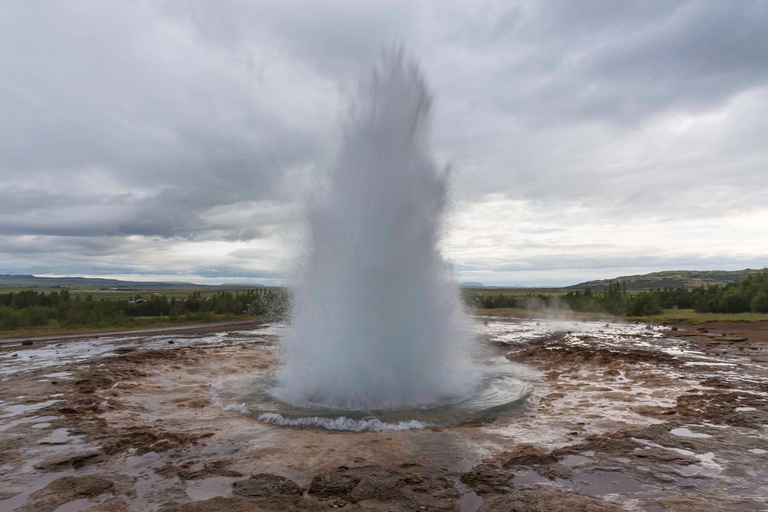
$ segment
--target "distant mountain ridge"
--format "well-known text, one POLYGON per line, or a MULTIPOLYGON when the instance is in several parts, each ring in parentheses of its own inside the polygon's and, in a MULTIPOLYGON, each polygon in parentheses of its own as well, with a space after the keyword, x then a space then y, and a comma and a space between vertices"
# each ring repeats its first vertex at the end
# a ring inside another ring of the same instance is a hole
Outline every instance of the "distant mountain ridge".
POLYGON ((683 270, 677 271, 663 271, 640 275, 625 276, 609 279, 588 281, 563 288, 567 290, 582 290, 588 287, 596 291, 601 290, 613 281, 626 282, 629 291, 641 291, 667 287, 676 288, 690 288, 705 285, 722 285, 736 281, 761 271, 756 269, 745 269, 734 271, 687 271, 683 270))
POLYGON ((129 281, 114 279, 78 277, 41 277, 29 275, 0 274, 0 287, 25 288, 43 287, 47 288, 58 287, 64 288, 95 289, 101 288, 126 290, 127 289, 189 289, 261 287, 265 285, 251 283, 244 284, 228 283, 220 285, 205 285, 187 282, 157 282, 129 281))
MULTIPOLYGON (((78 289, 154 290, 163 289, 187 289, 256 288, 266 286, 258 283, 226 283, 219 285, 206 285, 187 282, 149 282, 99 278, 73 277, 41 277, 29 275, 0 274, 0 287, 11 288, 52 288, 56 287, 78 289)), ((536 287, 535 289, 546 289, 567 291, 582 290, 588 287, 596 291, 600 291, 613 281, 626 281, 629 291, 640 291, 668 287, 677 288, 684 287, 688 288, 706 285, 725 284, 739 280, 760 271, 754 268, 734 271, 663 271, 640 275, 625 276, 609 279, 588 281, 565 287, 536 287)), ((497 287, 490 287, 478 282, 463 282, 459 284, 463 288, 485 288, 492 289, 497 287)), ((534 289, 528 287, 518 287, 522 289, 534 289)))

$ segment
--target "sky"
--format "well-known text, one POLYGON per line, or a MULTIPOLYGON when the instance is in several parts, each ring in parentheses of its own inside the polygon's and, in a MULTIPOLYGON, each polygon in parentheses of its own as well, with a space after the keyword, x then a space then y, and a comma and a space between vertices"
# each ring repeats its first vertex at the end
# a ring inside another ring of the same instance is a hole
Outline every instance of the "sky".
POLYGON ((389 48, 402 47, 417 59, 434 95, 433 145, 437 162, 450 167, 451 200, 442 247, 459 281, 501 285, 555 285, 663 270, 763 268, 768 261, 768 1, 635 1, 293 1, 0 1, 0 273, 108 277, 142 280, 284 283, 302 235, 302 205, 313 180, 332 166, 351 92, 389 48))

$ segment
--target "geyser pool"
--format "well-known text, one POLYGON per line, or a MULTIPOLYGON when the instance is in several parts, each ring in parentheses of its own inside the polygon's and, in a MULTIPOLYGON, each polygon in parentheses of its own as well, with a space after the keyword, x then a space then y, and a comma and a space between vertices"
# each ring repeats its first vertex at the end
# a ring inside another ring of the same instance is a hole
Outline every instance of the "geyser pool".
POLYGON ((221 403, 265 420, 288 425, 311 425, 352 430, 414 427, 454 423, 512 406, 526 397, 523 385, 507 374, 492 375, 480 369, 471 352, 472 326, 464 310, 451 268, 438 249, 447 199, 447 172, 436 165, 429 149, 431 96, 416 64, 398 51, 387 55, 373 74, 362 82, 344 126, 342 143, 336 163, 306 205, 308 236, 296 281, 290 327, 281 339, 282 363, 275 375, 259 375, 229 383, 218 390, 221 403))
POLYGON ((481 368, 479 385, 470 396, 446 398, 427 406, 377 410, 345 410, 310 402, 291 404, 275 398, 275 392, 279 384, 273 373, 265 373, 231 377, 218 381, 213 387, 213 401, 222 408, 253 416, 262 421, 285 426, 316 427, 331 430, 358 431, 380 431, 446 427, 469 421, 492 419, 498 415, 515 409, 526 402, 530 394, 530 387, 518 379, 513 372, 518 366, 509 363, 505 358, 497 356, 486 360, 481 368))

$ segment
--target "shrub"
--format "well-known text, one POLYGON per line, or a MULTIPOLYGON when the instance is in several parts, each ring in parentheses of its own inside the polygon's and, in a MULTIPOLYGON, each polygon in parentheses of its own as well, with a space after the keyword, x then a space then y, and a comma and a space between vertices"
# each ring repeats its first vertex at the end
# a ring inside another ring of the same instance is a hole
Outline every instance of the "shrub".
POLYGON ((768 313, 768 292, 764 291, 760 291, 754 295, 750 304, 751 311, 759 313, 768 313))
POLYGON ((658 294, 650 292, 642 292, 632 297, 632 298, 627 309, 627 315, 632 316, 647 316, 659 314, 663 312, 658 294))

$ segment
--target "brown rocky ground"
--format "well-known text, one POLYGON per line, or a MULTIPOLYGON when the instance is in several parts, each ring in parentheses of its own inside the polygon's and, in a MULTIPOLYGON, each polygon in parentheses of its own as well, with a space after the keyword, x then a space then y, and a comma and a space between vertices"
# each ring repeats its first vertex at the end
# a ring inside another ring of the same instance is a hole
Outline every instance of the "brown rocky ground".
POLYGON ((273 426, 212 403, 212 384, 220 379, 275 367, 276 333, 269 330, 236 333, 126 337, 5 352, 0 359, 0 510, 41 511, 136 511, 389 510, 524 511, 703 510, 768 510, 768 343, 763 330, 741 325, 709 326, 706 334, 689 325, 672 332, 644 327, 492 319, 483 329, 483 341, 501 357, 506 357, 534 390, 526 407, 487 421, 442 428, 373 432, 341 432, 273 426))

